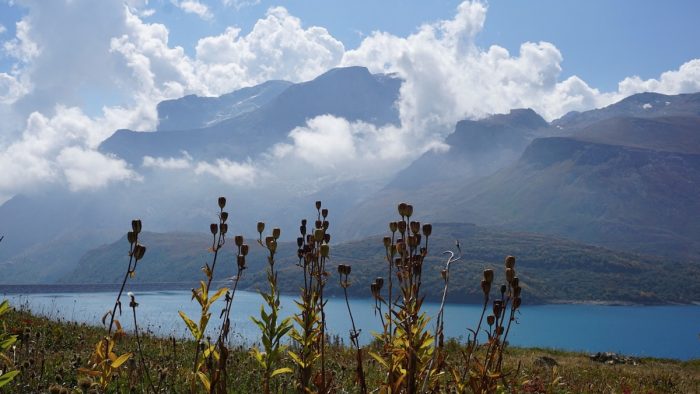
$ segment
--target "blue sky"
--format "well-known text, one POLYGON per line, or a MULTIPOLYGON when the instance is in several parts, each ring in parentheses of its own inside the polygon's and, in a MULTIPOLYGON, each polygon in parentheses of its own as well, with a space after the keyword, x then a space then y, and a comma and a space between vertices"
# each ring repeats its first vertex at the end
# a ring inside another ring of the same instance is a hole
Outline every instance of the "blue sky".
MULTIPOLYGON (((0 153, 0 201, 43 184, 60 182, 73 190, 99 188, 111 183, 141 179, 138 170, 119 158, 103 155, 96 148, 118 128, 152 132, 158 125, 157 103, 189 94, 216 96, 272 79, 283 79, 295 82, 308 81, 334 67, 364 66, 374 73, 393 73, 404 81, 396 106, 400 113, 401 127, 356 124, 331 117, 310 118, 302 129, 290 134, 284 151, 301 157, 318 147, 305 146, 292 137, 302 135, 324 135, 333 140, 339 135, 346 144, 332 156, 346 159, 338 168, 370 163, 377 168, 387 161, 398 165, 428 149, 438 149, 459 120, 478 118, 519 108, 531 108, 550 121, 568 113, 606 106, 632 94, 648 91, 671 94, 700 92, 700 2, 691 0, 662 2, 648 0, 528 1, 419 1, 219 0, 0 0, 0 153)), ((188 163, 186 158, 155 158, 167 163, 183 159, 186 168, 217 168, 216 174, 233 169, 254 169, 256 158, 240 163, 188 163)), ((271 147, 268 156, 282 152, 271 147)))

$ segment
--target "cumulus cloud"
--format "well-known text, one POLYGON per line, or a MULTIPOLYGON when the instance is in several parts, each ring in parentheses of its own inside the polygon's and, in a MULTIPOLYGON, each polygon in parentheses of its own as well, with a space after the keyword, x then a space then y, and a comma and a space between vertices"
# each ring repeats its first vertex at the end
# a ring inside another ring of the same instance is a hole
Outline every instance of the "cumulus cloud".
POLYGON ((182 170, 191 168, 192 164, 192 157, 188 153, 183 151, 183 155, 179 158, 171 157, 166 158, 160 157, 144 156, 142 164, 143 167, 170 170, 182 170))
POLYGON ((179 2, 175 2, 176 5, 186 13, 194 14, 205 20, 209 20, 213 18, 213 14, 209 10, 208 6, 202 3, 198 0, 184 0, 179 2))
POLYGON ((237 186, 249 186, 253 185, 258 175, 258 171, 250 161, 242 163, 237 162, 226 159, 218 159, 213 163, 203 162, 199 162, 195 168, 194 172, 199 175, 204 174, 210 175, 215 177, 227 184, 237 186))
POLYGON ((0 25, 0 34, 2 34, 6 32, 7 30, 5 26, 1 24, 0 25))
POLYGON ((667 94, 693 93, 700 91, 700 59, 693 59, 680 66, 678 70, 669 71, 662 73, 659 79, 654 79, 642 80, 639 76, 628 77, 619 83, 619 93, 624 97, 632 94, 649 91, 667 94))
POLYGON ((240 10, 241 8, 253 6, 257 5, 261 3, 261 0, 223 0, 223 4, 227 6, 231 6, 235 8, 236 10, 240 10))
POLYGON ((56 163, 61 169, 68 183, 69 189, 73 191, 96 189, 103 187, 112 182, 130 180, 138 180, 142 179, 130 169, 125 161, 109 155, 104 155, 92 150, 75 147, 69 147, 62 150, 56 158, 56 163))

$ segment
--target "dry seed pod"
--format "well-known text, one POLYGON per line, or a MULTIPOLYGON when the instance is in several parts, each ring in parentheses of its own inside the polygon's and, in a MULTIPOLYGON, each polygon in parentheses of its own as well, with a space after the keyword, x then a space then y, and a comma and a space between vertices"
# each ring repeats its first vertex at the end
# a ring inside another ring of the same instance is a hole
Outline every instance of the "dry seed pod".
POLYGON ((481 283, 481 287, 484 294, 487 295, 490 293, 491 285, 491 283, 485 280, 482 280, 481 283))
POLYGON ((226 198, 224 197, 219 197, 218 200, 218 205, 222 210, 225 207, 226 203, 226 198))
POLYGON ((430 224, 424 224, 422 228, 423 230, 423 234, 427 237, 429 237, 431 235, 432 231, 432 225, 430 224))
POLYGON ((220 226, 220 229, 222 234, 226 234, 228 229, 228 224, 224 223, 223 222, 220 226))
POLYGON ((398 223, 398 229, 401 234, 403 234, 406 232, 407 226, 406 222, 405 221, 401 221, 399 222, 398 223))
POLYGON ((521 293, 521 287, 517 286, 516 285, 513 289, 513 296, 516 297, 520 297, 521 293))
POLYGON ((228 218, 228 212, 223 211, 223 212, 220 213, 220 218, 222 222, 226 222, 228 218))
POLYGON ((328 209, 325 208, 321 210, 321 214, 324 219, 328 216, 328 209))
POLYGON ((306 235, 307 229, 305 225, 301 225, 299 229, 302 236, 306 235))
POLYGON ((407 204, 403 202, 398 205, 398 211, 399 215, 403 217, 407 216, 406 214, 406 210, 407 204))
POLYGON ((276 251, 277 246, 277 242, 273 239, 269 246, 268 247, 269 251, 274 254, 276 251))
POLYGON ((406 245, 404 241, 403 240, 399 240, 396 244, 396 246, 398 253, 404 253, 406 250, 406 245))
POLYGON ((127 239, 130 244, 132 244, 136 242, 137 241, 137 237, 135 232, 131 231, 130 230, 127 234, 127 239))
POLYGON ((384 281, 383 277, 378 277, 375 279, 375 283, 377 283, 378 287, 381 289, 383 286, 384 281))
POLYGON ((257 225, 257 232, 261 234, 264 231, 265 227, 265 223, 263 222, 258 222, 257 225))
POLYGON ((491 326, 495 323, 495 317, 494 315, 491 315, 487 316, 487 323, 490 327, 491 326))
POLYGON ((413 213, 413 206, 409 204, 409 205, 406 206, 406 215, 407 217, 411 217, 413 213))
POLYGON ((504 284, 503 286, 502 284, 500 290, 502 295, 505 294, 506 290, 507 290, 507 286, 504 284))
POLYGON ((265 245, 269 248, 271 244, 273 244, 275 240, 274 237, 270 236, 267 236, 265 239, 265 245))
POLYGON ((389 228, 392 233, 394 233, 396 232, 398 227, 398 223, 396 222, 390 222, 389 224, 389 228))
POLYGON ((236 235, 234 238, 235 245, 238 247, 240 247, 243 245, 244 239, 242 235, 236 235))
POLYGON ((319 229, 316 229, 314 232, 314 240, 317 242, 322 242, 323 238, 324 238, 324 234, 323 230, 319 229))
POLYGON ((272 235, 275 239, 279 239, 281 232, 280 228, 274 228, 272 231, 272 235))
POLYGON ((133 255, 136 260, 138 260, 142 259, 146 251, 146 247, 140 244, 137 244, 134 248, 133 255))
POLYGON ((412 233, 416 234, 420 232, 420 222, 415 221, 411 221, 410 224, 410 228, 412 233))
POLYGON ((513 280, 515 276, 515 273, 513 269, 511 268, 507 268, 506 271, 506 279, 508 283, 512 283, 513 280))
POLYGON ((132 221, 132 229, 135 234, 139 234, 141 231, 142 225, 141 220, 137 219, 133 220, 132 221))
POLYGON ((303 237, 298 237, 297 240, 297 245, 299 248, 303 245, 304 241, 303 237))
POLYGON ((493 302, 493 314, 497 316, 499 316, 502 310, 502 302, 499 300, 497 300, 493 302))
POLYGON ((319 210, 320 210, 322 205, 321 201, 316 201, 315 204, 316 209, 319 210))
POLYGON ((246 244, 242 244, 240 248, 241 253, 244 257, 245 256, 248 254, 249 250, 249 246, 246 244))
POLYGON ((211 224, 210 225, 210 231, 212 234, 213 235, 217 234, 218 230, 218 225, 214 223, 213 223, 211 224))
POLYGON ((445 269, 444 268, 441 272, 441 275, 444 281, 445 279, 446 281, 447 277, 448 271, 445 269))
POLYGON ((386 235, 383 239, 383 243, 386 249, 388 249, 391 245, 391 238, 387 236, 386 235))
POLYGON ((504 328, 501 324, 500 326, 498 326, 496 330, 496 334, 500 336, 501 335, 504 333, 504 328))
POLYGON ((326 258, 329 256, 329 252, 330 248, 328 244, 322 244, 320 248, 321 256, 326 258))
POLYGON ((483 272, 484 280, 490 284, 493 282, 494 274, 493 270, 491 269, 485 269, 483 272))
POLYGON ((513 256, 507 256, 505 260, 505 264, 506 268, 514 268, 515 262, 515 257, 513 256))
POLYGON ((337 268, 339 274, 342 275, 344 273, 344 269, 345 265, 343 264, 339 264, 337 268))
POLYGON ((322 226, 323 222, 319 220, 316 220, 315 223, 315 228, 318 229, 322 228, 322 226))
POLYGON ((324 233, 324 237, 323 242, 328 243, 330 242, 331 236, 329 233, 324 233))

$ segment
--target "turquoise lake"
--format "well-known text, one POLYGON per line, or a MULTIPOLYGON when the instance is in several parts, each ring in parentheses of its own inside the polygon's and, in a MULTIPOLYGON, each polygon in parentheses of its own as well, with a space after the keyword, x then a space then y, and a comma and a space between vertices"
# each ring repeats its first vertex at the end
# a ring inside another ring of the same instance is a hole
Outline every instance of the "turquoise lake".
MULTIPOLYGON (((687 360, 700 358, 700 306, 614 306, 561 304, 553 305, 522 306, 517 323, 511 330, 510 342, 515 346, 553 348, 588 352, 611 351, 636 356, 649 356, 687 360)), ((101 317, 113 305, 116 292, 55 292, 47 293, 5 294, 14 306, 24 305, 34 312, 50 317, 99 325, 101 317)), ((193 318, 198 317, 198 304, 191 300, 191 292, 183 290, 159 291, 135 291, 139 306, 137 310, 140 330, 147 329, 157 335, 185 337, 188 333, 178 313, 180 309, 193 318)), ((238 291, 231 314, 233 327, 232 342, 252 343, 257 339, 256 329, 248 316, 260 314, 261 296, 256 293, 238 291)), ((446 306, 445 330, 448 337, 466 338, 468 328, 475 328, 481 310, 481 306, 455 304, 446 306)), ((357 326, 361 329, 361 340, 365 343, 372 339, 372 333, 381 330, 380 322, 374 311, 374 301, 370 299, 352 299, 350 303, 357 326)), ((326 311, 328 331, 332 334, 339 335, 347 342, 350 324, 344 299, 336 298, 329 300, 326 311)), ((284 314, 294 313, 296 309, 291 296, 282 296, 281 301, 284 314)), ((218 306, 213 307, 210 327, 219 327, 218 317, 223 301, 217 301, 218 306)), ((125 312, 120 321, 127 331, 132 329, 131 315, 125 312)), ((425 303, 425 310, 432 318, 440 306, 435 303, 425 303)), ((125 294, 121 300, 125 307, 129 301, 125 294)))

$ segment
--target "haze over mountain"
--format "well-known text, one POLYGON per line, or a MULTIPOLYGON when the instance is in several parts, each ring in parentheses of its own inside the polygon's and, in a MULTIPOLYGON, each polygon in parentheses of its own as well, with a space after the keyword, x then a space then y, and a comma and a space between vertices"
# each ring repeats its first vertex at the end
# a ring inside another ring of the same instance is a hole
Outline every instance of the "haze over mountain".
POLYGON ((334 243, 338 244, 381 232, 394 216, 397 201, 411 201, 423 222, 475 223, 495 233, 518 231, 543 233, 618 250, 665 256, 675 261, 696 265, 700 251, 700 226, 691 219, 700 216, 700 138, 700 94, 676 95, 638 94, 601 109, 567 115, 550 123, 531 109, 513 109, 509 113, 459 121, 439 146, 427 147, 422 155, 406 159, 404 169, 354 169, 323 155, 323 148, 342 146, 344 133, 377 136, 379 128, 397 129, 404 127, 397 104, 404 80, 392 75, 372 74, 364 67, 337 68, 303 84, 272 81, 215 98, 188 96, 158 105, 159 127, 154 132, 117 131, 100 145, 101 152, 128 161, 142 179, 89 192, 74 192, 57 187, 12 198, 0 207, 0 223, 7 224, 0 254, 6 282, 52 282, 74 270, 87 251, 123 236, 131 218, 142 217, 145 230, 161 232, 198 232, 214 219, 216 196, 229 196, 231 233, 252 234, 258 219, 283 228, 283 239, 293 240, 299 221, 318 198, 331 209, 334 243), (316 154, 296 161, 290 154, 302 142, 316 154), (341 130, 336 138, 325 138, 314 130, 341 130), (53 217, 45 226, 27 218, 53 217), (337 177, 320 170, 326 167, 339 170, 337 177), (203 173, 215 175, 209 178, 194 176, 203 173))

